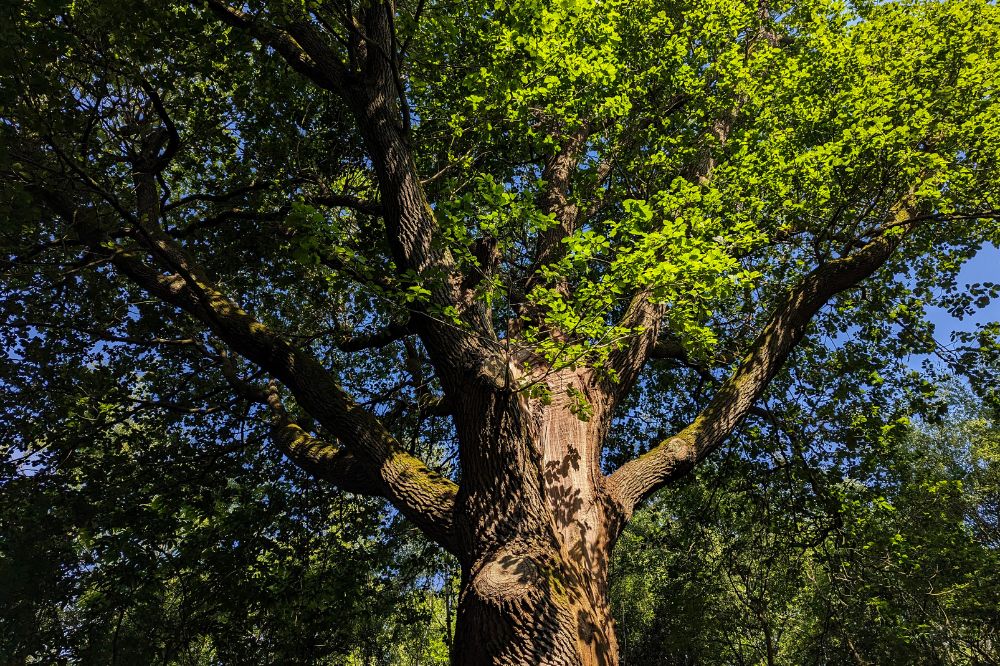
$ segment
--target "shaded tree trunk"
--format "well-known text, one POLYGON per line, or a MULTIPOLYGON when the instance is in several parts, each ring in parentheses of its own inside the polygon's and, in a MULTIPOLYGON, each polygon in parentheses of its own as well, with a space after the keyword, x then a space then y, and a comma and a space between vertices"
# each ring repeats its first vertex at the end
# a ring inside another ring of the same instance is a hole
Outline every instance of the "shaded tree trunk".
POLYGON ((457 420, 463 444, 463 491, 459 494, 457 524, 463 573, 453 657, 454 665, 617 665, 618 648, 608 602, 608 559, 619 515, 606 496, 599 466, 600 445, 606 431, 607 402, 588 370, 568 371, 526 378, 543 386, 543 398, 527 399, 524 391, 465 400, 457 420))
POLYGON ((594 579, 580 576, 576 563, 555 558, 552 553, 516 548, 506 552, 495 553, 464 573, 453 659, 455 666, 494 665, 610 666, 618 664, 618 648, 607 598, 607 578, 594 579))

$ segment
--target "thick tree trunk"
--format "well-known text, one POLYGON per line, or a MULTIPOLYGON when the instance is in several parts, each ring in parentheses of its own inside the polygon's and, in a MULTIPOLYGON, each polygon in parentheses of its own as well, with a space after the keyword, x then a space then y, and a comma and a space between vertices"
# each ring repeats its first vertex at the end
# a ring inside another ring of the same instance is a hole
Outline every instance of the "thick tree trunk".
POLYGON ((558 559, 553 552, 515 547, 496 554, 464 571, 452 663, 458 666, 500 665, 511 666, 541 665, 550 666, 614 666, 618 664, 618 648, 608 604, 606 575, 599 580, 581 574, 578 563, 558 559))
POLYGON ((457 518, 463 573, 453 656, 455 666, 517 665, 576 666, 614 666, 618 664, 616 637, 608 603, 607 573, 616 517, 605 496, 599 467, 600 445, 606 430, 606 403, 588 371, 565 371, 538 378, 547 385, 547 398, 528 400, 523 389, 504 396, 487 395, 480 402, 467 396, 457 421, 463 442, 463 481, 457 518))

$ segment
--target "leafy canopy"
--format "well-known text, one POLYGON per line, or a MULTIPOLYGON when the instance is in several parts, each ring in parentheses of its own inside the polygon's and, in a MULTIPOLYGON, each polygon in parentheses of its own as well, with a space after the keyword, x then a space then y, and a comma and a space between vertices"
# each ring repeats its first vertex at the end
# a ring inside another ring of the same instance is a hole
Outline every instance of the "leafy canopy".
MULTIPOLYGON (((815 444, 812 467, 868 471, 907 434, 914 414, 933 422, 943 409, 935 368, 907 365, 909 355, 939 353, 984 399, 996 401, 1000 327, 989 323, 961 333, 942 351, 927 314, 938 306, 965 317, 998 296, 997 284, 958 285, 960 266, 987 243, 1000 244, 1000 103, 1000 8, 985 0, 873 2, 439 1, 398 2, 395 21, 400 116, 437 230, 433 249, 458 264, 456 273, 403 266, 390 238, 378 175, 345 99, 307 81, 279 52, 197 3, 36 0, 0 8, 0 236, 3 246, 0 316, 7 336, 0 374, 6 404, 0 425, 6 458, 1 485, 33 499, 4 505, 3 512, 37 515, 59 495, 98 505, 105 521, 68 547, 86 567, 98 558, 113 581, 133 580, 135 562, 196 558, 184 543, 213 543, 246 570, 263 566, 217 535, 322 524, 306 507, 276 511, 262 527, 251 514, 267 504, 259 488, 278 488, 285 498, 306 482, 260 453, 270 412, 234 386, 267 386, 268 372, 234 354, 207 323, 153 297, 121 273, 108 253, 164 262, 142 223, 136 163, 170 153, 155 175, 153 225, 194 258, 220 290, 267 327, 313 354, 396 439, 446 477, 459 480, 454 427, 438 413, 442 384, 421 342, 404 334, 413 312, 474 335, 496 334, 513 360, 541 359, 548 370, 587 365, 634 388, 612 429, 606 460, 610 467, 647 448, 645 442, 689 423, 748 349, 782 295, 809 273, 882 237, 900 240, 899 248, 875 278, 836 297, 760 401, 815 444), (635 297, 662 308, 661 341, 669 352, 629 383, 610 360, 651 327, 626 316, 635 297), (117 493, 131 505, 129 531, 140 517, 161 528, 147 537, 115 530, 117 493), (469 299, 443 306, 434 296, 459 275, 469 299), (195 506, 180 500, 224 479, 227 489, 195 506), (189 481, 218 455, 226 472, 189 481), (475 327, 474 311, 484 311, 492 332, 475 327)), ((353 4, 296 2, 244 2, 239 9, 266 26, 336 26, 353 4)), ((734 447, 741 459, 758 462, 777 449, 780 422, 757 414, 734 447)), ((325 31, 325 47, 345 61, 356 34, 335 29, 325 31)), ((287 409, 306 432, 329 436, 300 405, 286 396, 287 409)), ((352 509, 376 521, 390 518, 364 503, 352 509)), ((528 394, 545 399, 545 387, 532 378, 528 394)), ((580 397, 574 412, 586 419, 592 408, 580 397)))

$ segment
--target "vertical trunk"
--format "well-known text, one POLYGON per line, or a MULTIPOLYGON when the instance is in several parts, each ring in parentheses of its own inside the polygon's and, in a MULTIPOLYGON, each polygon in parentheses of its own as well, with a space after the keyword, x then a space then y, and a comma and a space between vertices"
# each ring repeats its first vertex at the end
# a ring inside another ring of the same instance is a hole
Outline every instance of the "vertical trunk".
POLYGON ((618 649, 608 603, 607 562, 611 544, 611 519, 599 467, 600 445, 606 430, 607 405, 588 371, 565 370, 544 377, 552 400, 526 400, 523 391, 502 396, 463 397, 463 415, 456 417, 463 450, 463 481, 456 520, 462 545, 462 588, 459 601, 453 661, 456 666, 521 665, 572 666, 617 666, 618 649))
POLYGON ((557 561, 547 552, 526 553, 517 551, 500 554, 464 573, 453 655, 454 666, 480 666, 493 665, 516 666, 618 666, 618 648, 606 595, 606 579, 595 580, 582 577, 574 563, 557 561))

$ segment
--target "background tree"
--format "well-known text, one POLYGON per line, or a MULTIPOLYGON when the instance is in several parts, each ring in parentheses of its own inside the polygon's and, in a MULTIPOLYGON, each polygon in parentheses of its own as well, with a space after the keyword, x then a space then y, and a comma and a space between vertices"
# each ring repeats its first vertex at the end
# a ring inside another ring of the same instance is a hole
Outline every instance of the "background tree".
POLYGON ((47 413, 44 442, 34 442, 30 452, 11 452, 5 457, 0 498, 0 658, 6 663, 210 664, 424 664, 447 663, 448 638, 443 597, 431 595, 451 565, 376 502, 339 493, 285 462, 244 424, 230 423, 236 436, 221 443, 193 419, 173 413, 137 411, 134 404, 116 400, 113 376, 109 368, 78 376, 69 396, 60 396, 61 410, 47 413))
MULTIPOLYGON (((814 443, 760 457, 731 456, 718 465, 707 465, 680 485, 661 494, 636 517, 616 555, 612 578, 612 594, 619 622, 623 661, 630 664, 736 663, 741 664, 994 664, 1000 628, 995 533, 996 419, 960 391, 950 396, 950 416, 936 423, 919 422, 882 440, 882 448, 839 462, 821 461, 822 448, 814 443)), ((753 446, 749 438, 740 444, 745 454, 753 446)))
MULTIPOLYGON (((96 423, 107 434, 143 425, 108 420, 104 399, 188 416, 181 429, 208 451, 231 443, 236 425, 258 434, 265 421, 278 448, 304 471, 343 490, 381 498, 460 562, 461 584, 453 657, 455 663, 617 664, 618 648, 608 606, 608 560, 621 531, 646 497, 709 458, 752 414, 764 413, 759 436, 781 434, 808 406, 819 419, 807 433, 839 446, 829 455, 848 457, 902 428, 890 404, 904 382, 912 399, 933 403, 933 393, 893 360, 933 345, 924 317, 927 304, 946 301, 961 311, 989 301, 997 287, 983 284, 968 298, 953 291, 958 268, 987 241, 997 242, 999 14, 989 2, 838 4, 599 2, 209 4, 153 3, 139 13, 119 3, 43 2, 4 8, 3 37, 11 47, 0 62, 6 329, 6 439, 18 453, 42 453, 64 413, 96 423), (92 394, 75 391, 94 373, 105 377, 92 394)), ((983 377, 997 350, 994 327, 976 331, 963 362, 973 380, 983 377)), ((239 437, 242 452, 262 438, 239 437)))

